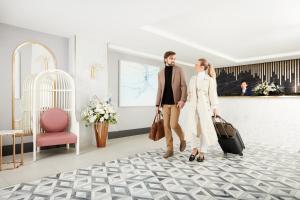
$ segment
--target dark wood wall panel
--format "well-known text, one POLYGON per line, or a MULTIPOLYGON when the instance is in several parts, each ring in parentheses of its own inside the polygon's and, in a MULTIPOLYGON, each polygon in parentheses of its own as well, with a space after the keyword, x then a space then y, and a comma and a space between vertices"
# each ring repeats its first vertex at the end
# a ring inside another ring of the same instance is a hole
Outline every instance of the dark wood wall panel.
POLYGON ((273 82, 277 85, 284 87, 284 94, 289 95, 300 95, 300 87, 299 80, 300 76, 299 71, 300 63, 300 59, 295 59, 291 60, 288 60, 271 62, 254 64, 245 65, 228 67, 216 68, 217 79, 218 87, 218 94, 221 96, 233 96, 240 95, 241 90, 240 88, 240 84, 242 80, 246 81, 251 89, 256 85, 265 81, 271 83, 273 82))

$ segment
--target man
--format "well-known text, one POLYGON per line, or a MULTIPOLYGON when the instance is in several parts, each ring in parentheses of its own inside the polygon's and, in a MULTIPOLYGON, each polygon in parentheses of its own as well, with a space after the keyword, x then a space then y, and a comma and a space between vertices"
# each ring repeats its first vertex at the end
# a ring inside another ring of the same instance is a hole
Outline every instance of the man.
POLYGON ((184 107, 187 96, 187 87, 184 74, 180 67, 175 66, 176 53, 171 51, 167 51, 164 55, 165 68, 161 70, 158 74, 158 87, 157 96, 156 100, 157 112, 159 112, 159 108, 162 107, 165 134, 167 146, 167 150, 163 157, 166 158, 173 156, 173 145, 172 128, 176 133, 180 140, 180 152, 184 151, 186 147, 186 143, 183 131, 181 127, 178 122, 179 120, 180 110, 184 107))
POLYGON ((241 96, 252 96, 252 94, 251 90, 246 87, 248 87, 247 82, 243 80, 241 83, 240 88, 241 86, 241 96))

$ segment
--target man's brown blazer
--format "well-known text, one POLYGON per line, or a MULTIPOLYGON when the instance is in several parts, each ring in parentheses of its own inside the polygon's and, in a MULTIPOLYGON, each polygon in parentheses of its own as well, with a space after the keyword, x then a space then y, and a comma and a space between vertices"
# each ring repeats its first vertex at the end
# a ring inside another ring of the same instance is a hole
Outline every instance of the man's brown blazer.
MULTIPOLYGON (((184 73, 180 67, 174 66, 173 65, 172 76, 172 88, 175 105, 176 104, 181 100, 185 102, 187 98, 187 86, 184 73)), ((161 103, 163 95, 165 83, 165 69, 163 68, 158 74, 158 88, 156 102, 156 106, 161 106, 161 103)))

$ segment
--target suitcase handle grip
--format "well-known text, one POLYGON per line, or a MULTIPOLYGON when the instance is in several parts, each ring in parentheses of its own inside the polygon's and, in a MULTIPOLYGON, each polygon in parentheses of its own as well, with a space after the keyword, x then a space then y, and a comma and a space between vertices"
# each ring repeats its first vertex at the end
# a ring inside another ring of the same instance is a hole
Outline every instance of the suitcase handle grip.
POLYGON ((221 121, 221 125, 223 130, 227 137, 228 139, 229 137, 229 136, 225 128, 224 127, 224 123, 227 123, 221 116, 218 115, 212 116, 212 119, 214 123, 213 122, 216 131, 220 138, 222 136, 219 132, 219 131, 216 126, 216 122, 215 124, 216 121, 216 118, 219 118, 221 121))
POLYGON ((217 118, 221 120, 222 122, 229 123, 219 115, 215 115, 213 116, 212 116, 214 120, 217 118))

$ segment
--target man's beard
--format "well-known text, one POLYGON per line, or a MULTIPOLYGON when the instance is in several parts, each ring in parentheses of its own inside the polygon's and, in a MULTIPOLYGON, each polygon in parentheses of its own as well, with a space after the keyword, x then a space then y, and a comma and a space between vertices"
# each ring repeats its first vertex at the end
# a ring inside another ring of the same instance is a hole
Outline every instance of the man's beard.
POLYGON ((166 62, 165 65, 168 66, 173 66, 171 67, 175 66, 175 62, 171 62, 170 64, 166 62))

